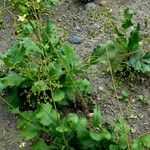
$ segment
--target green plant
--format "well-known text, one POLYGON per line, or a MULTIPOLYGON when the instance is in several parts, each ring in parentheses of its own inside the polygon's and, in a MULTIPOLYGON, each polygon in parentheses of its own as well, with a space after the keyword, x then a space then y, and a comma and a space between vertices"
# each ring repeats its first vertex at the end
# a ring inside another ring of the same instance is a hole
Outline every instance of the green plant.
MULTIPOLYGON (((91 90, 91 86, 89 81, 85 78, 79 77, 79 76, 84 70, 85 63, 79 60, 74 49, 68 44, 62 43, 56 35, 55 29, 55 25, 50 21, 48 21, 47 25, 42 27, 40 31, 35 30, 35 36, 38 31, 37 37, 33 40, 27 35, 33 32, 26 32, 35 27, 29 28, 24 28, 23 32, 23 36, 18 39, 10 48, 7 52, 1 55, 1 59, 5 65, 6 71, 1 75, 0 82, 0 90, 8 89, 7 96, 12 102, 19 100, 19 102, 23 101, 29 105, 34 107, 41 102, 49 101, 50 102, 55 102, 65 105, 75 100, 75 96, 78 92, 78 95, 83 94, 90 94, 91 90), (29 37, 24 37, 24 32, 26 36, 29 37)), ((28 27, 30 27, 28 23, 28 27)))
MULTIPOLYGON (((133 12, 129 9, 126 9, 124 12, 122 22, 122 30, 119 30, 116 26, 114 30, 116 35, 116 36, 113 41, 108 41, 107 43, 99 45, 94 49, 91 61, 91 63, 99 62, 107 63, 109 59, 113 70, 113 72, 123 71, 121 70, 128 69, 128 70, 133 68, 133 69, 143 73, 150 72, 150 52, 148 51, 141 50, 139 44, 141 40, 140 33, 140 27, 139 23, 136 25, 133 24, 132 21, 133 12), (130 30, 130 34, 128 33, 130 30)), ((109 70, 111 69, 109 68, 108 68, 109 70)))
MULTIPOLYGON (((22 132, 22 136, 27 140, 32 139, 36 139, 35 143, 31 146, 33 150, 42 149, 46 149, 51 150, 56 149, 75 150, 79 149, 80 150, 92 150, 103 149, 108 150, 106 149, 113 150, 126 150, 129 148, 128 141, 128 135, 130 128, 126 122, 122 118, 118 118, 114 126, 109 125, 107 129, 102 119, 101 113, 99 108, 97 107, 94 108, 94 112, 91 119, 88 119, 84 117, 80 117, 76 114, 72 113, 67 114, 66 116, 62 116, 53 108, 50 103, 40 104, 40 105, 36 111, 32 112, 33 111, 24 112, 22 116, 18 122, 18 126, 22 132), (42 138, 46 136, 46 139, 42 138)), ((135 150, 139 148, 140 145, 141 150, 145 147, 150 147, 149 142, 149 136, 147 133, 146 135, 136 139, 132 142, 131 147, 135 150)))
POLYGON ((11 2, 15 8, 17 8, 22 15, 25 14, 29 15, 30 13, 30 15, 35 13, 38 12, 51 8, 55 3, 59 2, 59 0, 11 0, 11 2))
POLYGON ((127 100, 129 96, 129 92, 127 91, 123 91, 125 90, 121 91, 121 95, 119 96, 118 97, 119 100, 123 100, 126 101, 127 100))

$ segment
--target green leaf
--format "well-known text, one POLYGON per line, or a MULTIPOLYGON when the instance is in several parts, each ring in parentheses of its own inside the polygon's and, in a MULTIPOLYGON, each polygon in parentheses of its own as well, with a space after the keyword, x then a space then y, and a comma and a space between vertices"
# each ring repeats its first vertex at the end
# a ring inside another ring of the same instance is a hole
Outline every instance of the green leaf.
POLYGON ((103 129, 103 130, 98 132, 90 131, 90 135, 93 140, 98 141, 105 140, 103 139, 111 140, 111 135, 107 130, 103 129))
POLYGON ((49 88, 48 87, 44 81, 42 80, 35 82, 34 83, 31 90, 35 93, 38 92, 45 91, 49 88))
POLYGON ((78 123, 79 117, 78 119, 78 115, 73 113, 69 113, 66 117, 63 118, 62 125, 60 125, 60 126, 56 128, 56 130, 62 133, 68 132, 72 129, 75 129, 78 123))
POLYGON ((46 25, 41 36, 42 36, 43 43, 45 43, 45 44, 49 43, 49 40, 51 40, 51 42, 52 46, 56 46, 59 42, 59 38, 57 38, 56 33, 56 26, 55 25, 52 21, 48 20, 46 25))
POLYGON ((87 120, 86 118, 79 118, 78 123, 76 127, 77 135, 78 138, 82 138, 87 136, 88 133, 87 126, 88 125, 87 120))
POLYGON ((75 93, 73 88, 70 87, 72 86, 63 88, 64 93, 65 91, 65 96, 68 101, 75 101, 75 93))
POLYGON ((112 145, 112 143, 109 147, 109 150, 119 150, 119 146, 117 145, 112 145))
POLYGON ((30 123, 30 124, 27 125, 27 127, 21 129, 22 135, 25 139, 25 140, 29 140, 35 137, 39 134, 39 129, 38 129, 36 125, 35 127, 35 125, 30 123))
MULTIPOLYGON (((8 89, 6 97, 6 99, 9 103, 10 104, 15 108, 19 108, 21 100, 18 93, 18 87, 13 87, 9 89, 8 89)), ((13 110, 10 106, 9 108, 12 110, 13 110)))
POLYGON ((56 101, 61 101, 65 98, 65 94, 62 90, 58 89, 54 91, 53 94, 53 100, 56 101))
POLYGON ((119 50, 117 48, 117 43, 113 41, 109 41, 104 44, 99 45, 93 50, 91 62, 94 63, 100 62, 102 63, 106 63, 108 58, 110 59, 115 58, 116 58, 116 55, 119 50))
MULTIPOLYGON (((72 68, 73 67, 74 67, 77 62, 76 54, 75 50, 72 46, 68 44, 64 44, 63 47, 63 52, 66 57, 67 60, 68 58, 68 62, 72 68)), ((68 66, 67 63, 66 65, 68 66)))
POLYGON ((3 78, 0 79, 1 83, 2 86, 2 84, 5 85, 2 87, 4 88, 4 86, 6 87, 8 86, 13 87, 14 86, 18 86, 24 81, 23 77, 19 74, 13 72, 9 72, 7 76, 3 78))
POLYGON ((102 117, 100 109, 97 107, 95 107, 94 110, 93 119, 93 123, 94 127, 97 127, 101 125, 102 121, 102 117))
MULTIPOLYGON (((116 40, 115 44, 118 51, 116 52, 123 53, 127 52, 127 48, 128 42, 127 38, 123 36, 120 37, 119 36, 116 40)), ((118 57, 120 57, 119 55, 118 57)), ((116 58, 115 57, 115 59, 116 59, 116 58)))
POLYGON ((116 145, 112 145, 111 148, 112 149, 116 147, 118 147, 118 150, 121 149, 127 149, 128 146, 126 137, 127 137, 130 130, 130 127, 129 126, 123 118, 119 117, 116 122, 115 125, 115 127, 112 134, 114 141, 115 143, 115 139, 118 139, 118 141, 116 145))
POLYGON ((39 53, 43 52, 41 50, 33 40, 32 42, 32 39, 26 37, 24 38, 20 41, 20 44, 26 48, 27 55, 30 51, 37 52, 41 52, 39 53))
POLYGON ((127 149, 128 148, 127 139, 126 140, 127 135, 126 134, 122 134, 121 136, 120 134, 119 141, 118 145, 120 149, 127 149))
POLYGON ((141 40, 140 35, 140 24, 137 24, 137 25, 134 29, 130 34, 130 36, 128 40, 128 45, 127 46, 128 52, 133 52, 137 50, 138 50, 139 46, 140 38, 141 40))
POLYGON ((140 71, 144 73, 149 72, 150 72, 150 52, 138 51, 140 52, 136 52, 130 59, 129 62, 134 69, 140 71))
POLYGON ((23 112, 20 119, 19 119, 17 123, 17 127, 21 130, 21 134, 25 140, 28 140, 33 138, 37 136, 41 130, 40 131, 40 127, 35 117, 35 113, 37 112, 27 111, 25 112, 23 112))
POLYGON ((78 120, 78 115, 73 113, 70 113, 66 116, 65 121, 67 121, 70 126, 71 126, 74 125, 72 126, 77 125, 79 118, 78 120))
POLYGON ((95 62, 93 63, 101 61, 106 59, 106 45, 104 44, 100 44, 102 45, 97 45, 96 49, 95 47, 92 54, 92 63, 95 62))
POLYGON ((122 91, 121 92, 122 96, 125 98, 127 98, 129 96, 129 92, 124 90, 122 91))
POLYGON ((146 148, 150 148, 150 134, 146 134, 142 136, 135 139, 133 143, 132 148, 134 150, 144 150, 146 148))
POLYGON ((133 145, 132 146, 132 150, 144 150, 144 147, 142 143, 138 141, 140 140, 136 139, 135 138, 133 145))
POLYGON ((21 24, 19 30, 20 28, 19 33, 23 36, 27 36, 33 32, 37 27, 36 21, 34 20, 30 20, 30 22, 25 23, 21 24))
POLYGON ((146 134, 144 136, 140 137, 140 141, 142 142, 145 147, 150 148, 150 133, 146 134))
POLYGON ((7 87, 2 83, 0 81, 0 91, 1 91, 5 88, 7 87))
POLYGON ((126 9, 125 10, 123 14, 122 26, 125 30, 126 29, 133 25, 132 21, 133 11, 128 8, 126 9))
POLYGON ((76 85, 78 89, 78 91, 83 93, 86 94, 90 94, 92 90, 91 83, 86 79, 80 79, 76 81, 76 85))
POLYGON ((39 111, 36 116, 39 120, 40 123, 46 126, 53 125, 51 124, 56 124, 57 123, 59 118, 60 118, 60 116, 58 112, 51 107, 53 106, 48 103, 44 104, 41 104, 40 107, 39 111))
POLYGON ((61 125, 55 129, 59 132, 62 133, 64 133, 70 131, 70 128, 69 127, 64 125, 63 123, 62 125, 61 125))
POLYGON ((41 139, 37 141, 33 144, 32 143, 31 149, 34 150, 49 150, 49 146, 44 142, 45 141, 41 139))
POLYGON ((49 65, 45 67, 44 71, 49 74, 50 78, 54 80, 58 80, 61 76, 63 74, 62 65, 60 62, 61 61, 56 61, 49 64, 49 65))
POLYGON ((17 41, 11 46, 12 47, 8 49, 6 53, 1 56, 3 61, 4 61, 5 65, 9 67, 15 66, 17 64, 23 61, 25 57, 26 53, 26 49, 21 45, 20 45, 19 41, 17 41))
POLYGON ((115 124, 114 132, 121 134, 128 134, 130 130, 130 127, 129 126, 124 119, 120 118, 118 118, 115 124))

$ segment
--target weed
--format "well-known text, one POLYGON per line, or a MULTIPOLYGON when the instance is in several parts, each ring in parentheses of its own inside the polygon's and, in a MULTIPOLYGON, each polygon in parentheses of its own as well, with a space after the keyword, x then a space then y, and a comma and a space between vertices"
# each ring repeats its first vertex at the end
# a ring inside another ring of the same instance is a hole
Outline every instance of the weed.
MULTIPOLYGON (((141 38, 140 37, 140 24, 138 23, 137 25, 133 25, 132 20, 133 13, 130 9, 126 9, 124 12, 122 22, 122 30, 119 31, 119 30, 116 26, 114 30, 116 34, 116 36, 113 41, 108 41, 107 43, 99 45, 94 49, 93 54, 93 58, 91 61, 92 63, 99 62, 99 61, 105 63, 106 63, 108 59, 109 59, 113 69, 113 72, 120 72, 124 70, 124 69, 131 70, 133 69, 139 72, 144 72, 142 73, 150 72, 150 52, 148 51, 141 50, 139 45, 140 45, 141 38), (129 35, 128 34, 127 29, 130 29, 128 28, 132 28, 132 29, 129 35)), ((111 68, 108 68, 108 72, 110 69, 111 68)))

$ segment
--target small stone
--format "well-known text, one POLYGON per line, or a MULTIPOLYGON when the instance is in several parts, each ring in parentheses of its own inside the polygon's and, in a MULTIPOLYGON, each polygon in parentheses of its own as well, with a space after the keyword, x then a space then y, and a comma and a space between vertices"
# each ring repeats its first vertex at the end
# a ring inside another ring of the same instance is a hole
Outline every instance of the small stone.
POLYGON ((138 117, 136 115, 132 114, 130 116, 131 119, 137 119, 138 117))
POLYGON ((135 103, 135 99, 130 100, 134 103, 135 103))
POLYGON ((100 101, 102 99, 100 97, 96 97, 98 98, 96 99, 100 101))
POLYGON ((58 20, 60 23, 62 21, 60 17, 58 20))
POLYGON ((99 91, 104 91, 104 88, 100 86, 98 87, 99 91))
POLYGON ((139 117, 142 118, 145 116, 141 113, 139 113, 139 117))
POLYGON ((63 15, 62 14, 63 18, 67 18, 65 17, 67 16, 63 15))
POLYGON ((76 30, 80 31, 80 27, 76 27, 76 30))
POLYGON ((89 112, 88 117, 93 117, 94 113, 90 113, 89 112))
POLYGON ((99 1, 99 3, 100 6, 104 6, 108 3, 107 2, 106 0, 103 0, 99 1))
POLYGON ((68 36, 68 41, 73 44, 80 44, 82 42, 82 38, 77 35, 76 35, 72 33, 71 32, 68 36))
POLYGON ((94 10, 96 8, 96 4, 92 2, 90 3, 85 4, 85 10, 90 11, 90 10, 94 10))

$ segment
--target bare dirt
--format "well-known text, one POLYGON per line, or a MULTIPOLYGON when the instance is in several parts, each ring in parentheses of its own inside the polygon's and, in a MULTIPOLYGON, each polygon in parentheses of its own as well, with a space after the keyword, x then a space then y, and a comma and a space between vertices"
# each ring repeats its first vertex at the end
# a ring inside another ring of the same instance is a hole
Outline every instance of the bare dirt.
MULTIPOLYGON (((84 9, 84 5, 74 0, 65 0, 56 6, 55 6, 53 11, 49 18, 53 18, 54 22, 58 25, 58 29, 60 36, 62 40, 67 41, 68 33, 72 32, 82 37, 83 41, 82 43, 77 45, 73 45, 76 49, 79 56, 86 58, 90 53, 94 47, 98 44, 105 42, 113 37, 112 26, 113 26, 112 22, 116 22, 119 26, 120 19, 124 9, 128 7, 132 9, 135 13, 134 18, 135 22, 140 22, 142 29, 143 41, 143 46, 146 50, 150 48, 150 24, 149 22, 146 28, 144 23, 146 18, 150 22, 150 1, 148 0, 107 0, 107 4, 103 6, 99 5, 101 3, 97 0, 95 2, 97 7, 92 11, 87 11, 84 9)), ((111 124, 117 116, 122 115, 129 123, 132 128, 133 137, 150 131, 150 79, 150 75, 142 75, 138 76, 132 80, 121 78, 119 80, 115 76, 115 84, 118 96, 123 90, 128 91, 129 95, 126 101, 120 101, 116 100, 115 96, 114 86, 112 82, 112 78, 110 74, 106 70, 105 66, 99 65, 101 66, 94 66, 89 69, 86 76, 91 80, 93 85, 94 91, 92 98, 93 104, 98 104, 102 111, 105 120, 111 124), (143 95, 145 97, 147 104, 145 104, 139 100, 139 95, 143 95)), ((18 132, 16 128, 16 117, 10 114, 4 106, 4 103, 0 101, 0 150, 18 150, 19 148, 20 140, 18 143, 18 132)), ((0 51, 3 51, 7 49, 14 38, 12 35, 12 18, 9 12, 6 10, 3 16, 6 29, 0 31, 0 51)))

